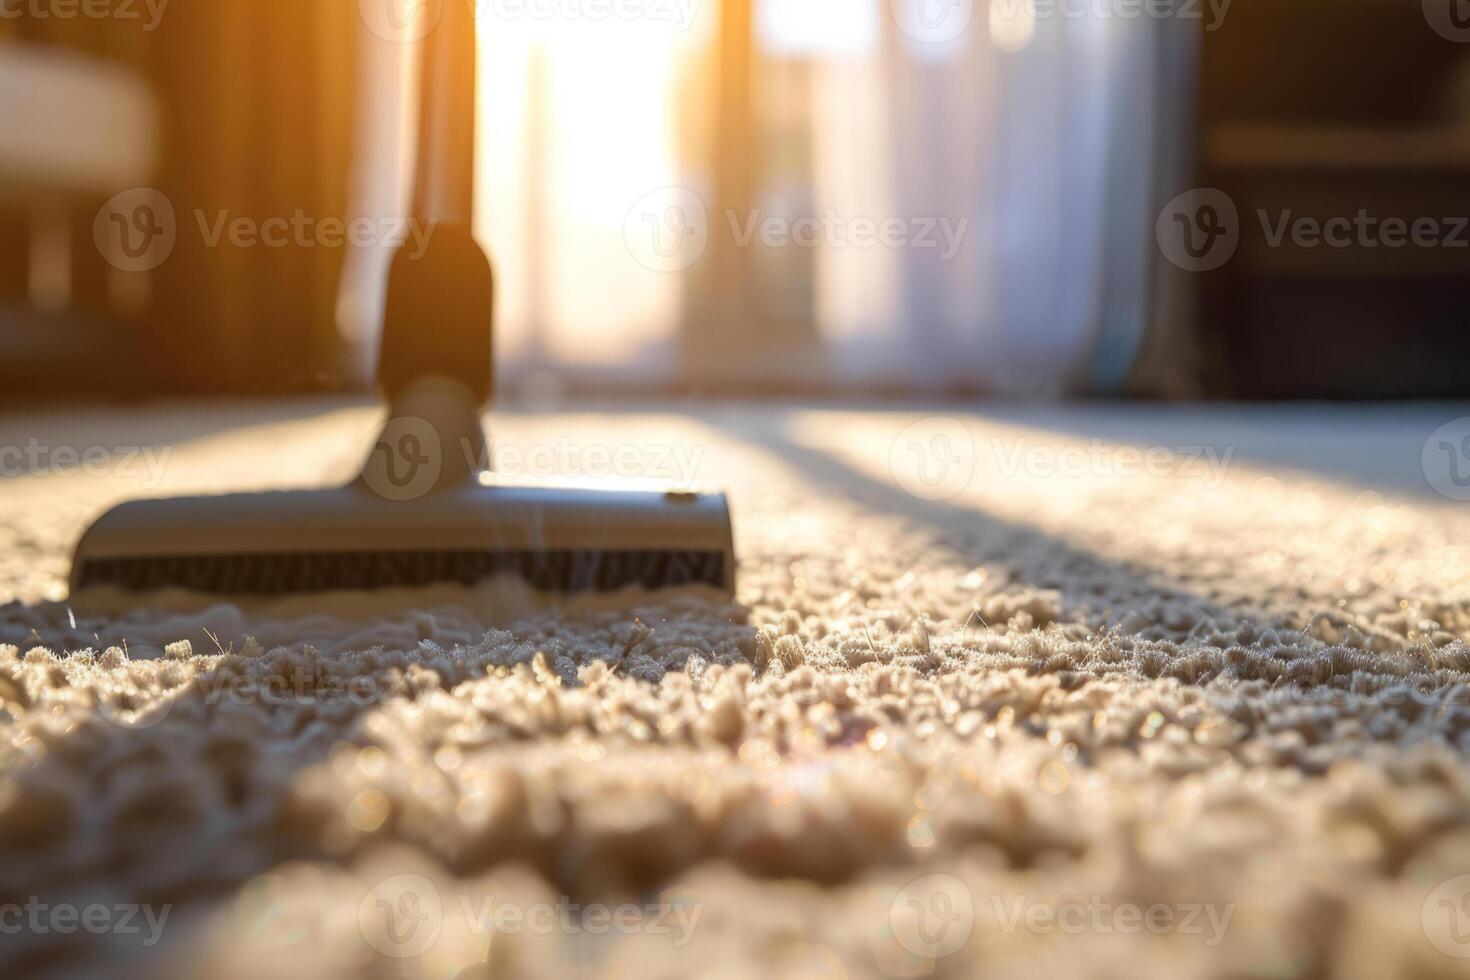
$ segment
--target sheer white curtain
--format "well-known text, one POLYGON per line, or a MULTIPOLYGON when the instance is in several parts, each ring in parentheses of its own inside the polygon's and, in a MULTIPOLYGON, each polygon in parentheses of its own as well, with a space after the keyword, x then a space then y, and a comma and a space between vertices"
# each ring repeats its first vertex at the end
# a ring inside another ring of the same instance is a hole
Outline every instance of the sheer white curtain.
MULTIPOLYGON (((820 257, 820 324, 844 379, 974 384, 997 390, 1048 391, 1079 383, 1090 374, 1089 364, 1104 328, 1140 334, 1145 325, 1153 191, 1159 69, 1154 60, 1160 25, 1094 17, 1037 17, 1025 0, 996 0, 991 10, 978 9, 967 30, 945 45, 916 38, 889 22, 883 48, 855 58, 823 60, 817 75, 815 186, 820 207, 851 214, 895 215, 921 224, 936 217, 962 233, 958 252, 950 257, 945 247, 825 251, 820 257)), ((1114 338, 1125 349, 1139 338, 1114 338)))

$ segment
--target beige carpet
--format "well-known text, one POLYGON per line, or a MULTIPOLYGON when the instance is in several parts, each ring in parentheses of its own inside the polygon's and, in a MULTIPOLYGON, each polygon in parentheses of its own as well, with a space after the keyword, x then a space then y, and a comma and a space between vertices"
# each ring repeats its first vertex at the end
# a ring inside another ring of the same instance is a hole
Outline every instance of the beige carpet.
POLYGON ((0 974, 196 976, 1061 977, 1442 977, 1470 975, 1470 576, 1468 507, 1433 492, 1420 459, 1430 432, 1469 409, 964 408, 844 410, 732 406, 684 418, 658 411, 509 416, 496 422, 502 446, 595 475, 606 451, 650 477, 693 477, 733 491, 741 576, 738 605, 701 595, 629 596, 550 607, 514 588, 457 597, 474 607, 388 611, 409 596, 298 601, 249 611, 170 598, 76 609, 62 601, 69 546, 87 518, 120 495, 327 483, 348 475, 374 423, 367 407, 307 405, 14 415, 0 421, 0 445, 32 450, 0 486, 0 621, 0 974))

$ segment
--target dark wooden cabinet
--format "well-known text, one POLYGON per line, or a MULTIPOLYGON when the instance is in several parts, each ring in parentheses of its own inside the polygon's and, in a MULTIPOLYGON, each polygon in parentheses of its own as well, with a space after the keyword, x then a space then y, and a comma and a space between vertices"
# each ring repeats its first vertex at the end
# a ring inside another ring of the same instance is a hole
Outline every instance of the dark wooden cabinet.
POLYGON ((1217 394, 1242 397, 1371 398, 1470 396, 1470 43, 1458 43, 1435 31, 1420 3, 1401 0, 1236 0, 1220 28, 1204 35, 1201 51, 1198 183, 1226 191, 1237 207, 1241 241, 1232 261, 1200 278, 1198 321, 1209 388, 1217 394))

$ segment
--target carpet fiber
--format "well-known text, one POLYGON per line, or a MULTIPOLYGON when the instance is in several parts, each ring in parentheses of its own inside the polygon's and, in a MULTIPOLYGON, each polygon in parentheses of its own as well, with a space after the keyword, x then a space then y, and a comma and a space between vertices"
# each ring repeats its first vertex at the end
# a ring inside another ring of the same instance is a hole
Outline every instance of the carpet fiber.
POLYGON ((27 415, 0 420, 0 446, 19 447, 1 481, 0 627, 0 970, 5 975, 291 976, 1450 977, 1470 971, 1470 626, 1467 506, 1433 492, 1420 452, 1454 410, 1040 408, 932 410, 728 407, 680 417, 657 410, 513 415, 497 420, 497 460, 528 475, 620 473, 728 486, 734 503, 741 584, 734 604, 698 591, 551 602, 513 586, 458 593, 300 599, 250 609, 171 596, 64 601, 70 545, 89 517, 120 496, 327 484, 349 476, 374 427, 368 407, 303 405, 27 415))

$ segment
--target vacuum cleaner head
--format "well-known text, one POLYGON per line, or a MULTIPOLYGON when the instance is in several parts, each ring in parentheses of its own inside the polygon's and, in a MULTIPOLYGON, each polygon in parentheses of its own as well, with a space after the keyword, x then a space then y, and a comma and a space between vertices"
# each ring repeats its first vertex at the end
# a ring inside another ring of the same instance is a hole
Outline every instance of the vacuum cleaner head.
POLYGON ((353 484, 331 489, 137 501, 123 504, 102 516, 80 539, 73 563, 70 587, 74 596, 97 586, 136 592, 176 589, 205 594, 266 597, 340 591, 373 591, 444 584, 470 586, 498 576, 517 576, 535 589, 552 594, 703 585, 732 595, 735 575, 730 511, 724 495, 637 487, 529 486, 480 468, 491 457, 480 422, 480 393, 459 381, 432 374, 403 384, 391 398, 397 412, 383 427, 353 484))
POLYGON ((515 575, 540 591, 571 593, 697 585, 732 591, 734 574, 729 512, 724 496, 687 493, 514 486, 489 476, 412 501, 385 499, 360 483, 337 489, 142 501, 124 504, 107 513, 85 534, 77 548, 71 580, 73 594, 101 585, 137 592, 176 588, 198 593, 263 597, 346 590, 369 590, 449 584, 469 586, 500 575, 515 575))

